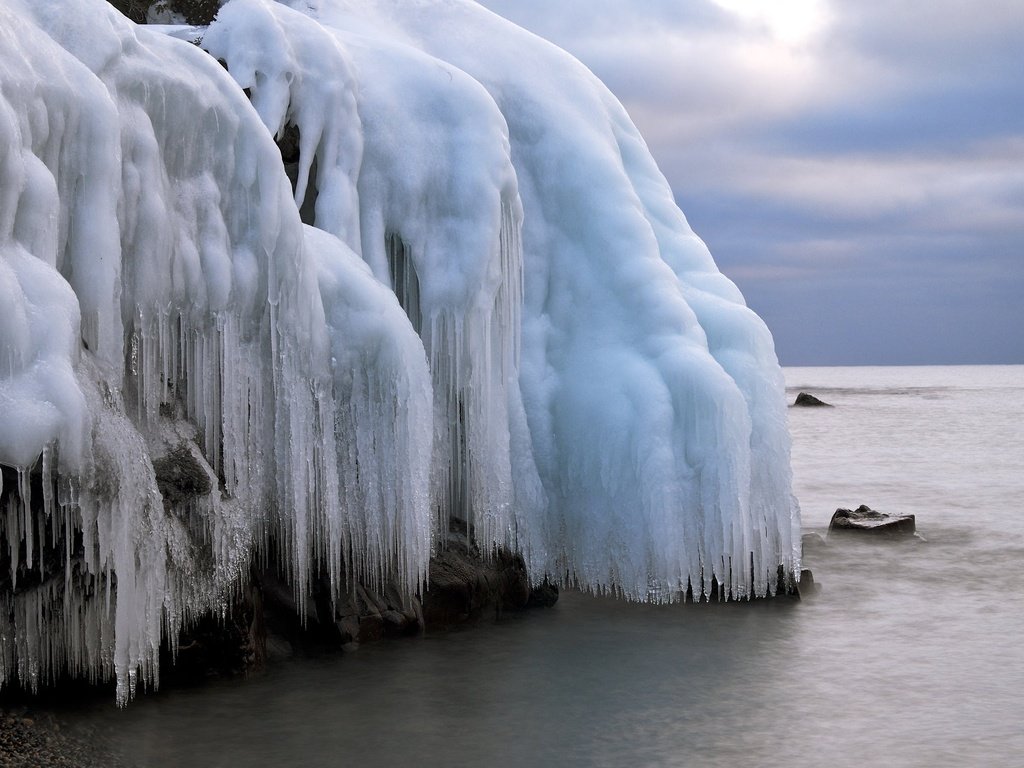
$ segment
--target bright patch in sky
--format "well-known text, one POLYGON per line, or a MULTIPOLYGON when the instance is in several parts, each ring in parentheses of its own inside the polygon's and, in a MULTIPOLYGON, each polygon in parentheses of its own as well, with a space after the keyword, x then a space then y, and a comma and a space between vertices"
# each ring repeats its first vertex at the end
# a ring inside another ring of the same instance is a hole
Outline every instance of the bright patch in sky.
POLYGON ((719 6, 748 22, 766 27, 774 37, 788 44, 802 44, 812 37, 824 26, 825 16, 822 0, 712 0, 719 6))

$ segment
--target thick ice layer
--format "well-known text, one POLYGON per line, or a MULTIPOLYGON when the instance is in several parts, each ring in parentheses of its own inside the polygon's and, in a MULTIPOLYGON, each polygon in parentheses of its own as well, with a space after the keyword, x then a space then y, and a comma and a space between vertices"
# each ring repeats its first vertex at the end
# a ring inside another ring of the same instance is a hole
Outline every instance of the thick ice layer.
POLYGON ((268 0, 239 0, 222 8, 215 23, 203 34, 203 47, 230 67, 232 77, 249 93, 253 105, 271 134, 279 137, 289 125, 301 127, 295 195, 296 205, 301 206, 307 197, 315 201, 315 211, 310 223, 343 239, 352 249, 361 250, 356 184, 363 153, 363 133, 357 109, 358 92, 351 57, 332 34, 311 19, 268 0))
MULTIPOLYGON (((469 320, 461 334, 487 320, 471 313, 483 273, 475 272, 494 237, 495 190, 518 224, 519 202, 505 203, 514 194, 522 201, 525 290, 519 382, 508 381, 501 400, 509 428, 489 448, 492 469, 509 442, 509 475, 523 492, 508 518, 535 574, 565 574, 592 589, 616 589, 635 599, 670 599, 689 585, 709 591, 713 575, 733 597, 775 592, 777 568, 794 569, 798 514, 791 496, 782 380, 770 335, 688 226, 642 140, 618 102, 594 76, 570 56, 470 2, 397 2, 390 0, 288 2, 333 33, 354 64, 365 149, 358 180, 363 256, 383 278, 381 243, 392 243, 392 263, 413 261, 418 308, 459 306, 469 320), (479 148, 506 146, 517 178, 506 182, 501 160, 479 148), (520 394, 528 417, 529 446, 516 419, 520 394), (544 489, 534 488, 534 467, 539 469, 544 489)), ((433 364, 436 397, 443 396, 445 368, 465 359, 486 360, 493 352, 479 336, 436 355, 435 328, 424 320, 421 330, 433 364)), ((327 52, 293 49, 297 63, 254 68, 269 75, 303 69, 305 60, 328 61, 327 52)), ((497 340, 512 347, 509 359, 518 359, 516 338, 497 340)), ((506 278, 503 290, 518 291, 517 281, 506 278)), ((411 280, 395 280, 400 294, 411 280)), ((351 123, 348 111, 335 118, 351 123)))
POLYGON ((344 561, 351 576, 364 584, 379 586, 383 575, 396 575, 410 592, 425 580, 432 536, 429 484, 432 438, 432 395, 425 353, 393 293, 375 279, 366 265, 347 246, 325 232, 309 227, 305 229, 307 249, 316 256, 320 290, 332 339, 330 352, 336 402, 334 430, 338 446, 342 510, 347 514, 335 523, 340 531, 327 539, 344 550, 329 552, 330 562, 344 561))
POLYGON ((245 96, 212 57, 186 43, 136 28, 100 0, 38 5, 15 1, 0 8, 0 68, 0 290, 0 460, 18 481, 4 492, 0 515, 10 586, 0 617, 5 642, 0 650, 0 685, 16 673, 25 686, 67 671, 118 680, 118 701, 126 701, 138 680, 155 685, 162 630, 173 645, 183 622, 203 612, 219 612, 247 573, 252 548, 272 537, 302 604, 314 568, 326 573, 337 591, 347 572, 378 582, 392 579, 411 594, 425 578, 431 521, 426 473, 431 446, 429 383, 422 348, 393 296, 348 263, 356 258, 327 234, 307 238, 276 148, 245 96), (160 496, 153 460, 183 450, 208 478, 211 492, 183 502, 160 496), (350 439, 386 429, 395 434, 357 450, 350 439), (42 563, 43 550, 63 542, 64 563, 42 563), (322 300, 318 272, 327 276, 322 300))
POLYGON ((513 485, 538 487, 531 459, 509 455, 510 429, 526 432, 516 384, 521 286, 520 210, 504 120, 485 90, 470 77, 352 15, 346 23, 323 26, 310 17, 268 0, 235 0, 223 8, 201 45, 223 61, 241 86, 247 88, 268 129, 277 135, 289 123, 298 127, 300 137, 296 201, 308 200, 309 172, 316 157, 315 212, 312 223, 345 239, 371 266, 378 279, 393 284, 426 349, 433 376, 435 408, 435 454, 432 473, 434 504, 445 527, 450 514, 471 522, 482 541, 513 543, 517 526, 513 485))
POLYGON ((295 588, 301 610, 314 575, 326 574, 336 595, 347 578, 417 590, 426 574, 432 530, 460 516, 484 548, 506 544, 522 550, 535 580, 545 576, 641 600, 667 601, 711 589, 713 576, 730 598, 775 592, 778 568, 795 573, 798 513, 792 501, 782 381, 769 334, 691 231, 635 128, 609 91, 572 57, 466 0, 230 0, 199 47, 129 24, 101 0, 6 1, 0 9, 0 458, 6 487, 0 488, 0 685, 16 676, 29 687, 60 672, 118 680, 119 701, 157 680, 158 646, 199 613, 223 610, 261 545, 273 547, 295 588), (159 469, 178 460, 189 466, 200 489, 180 497, 159 469), (274 136, 295 137, 298 145, 292 190, 274 136))

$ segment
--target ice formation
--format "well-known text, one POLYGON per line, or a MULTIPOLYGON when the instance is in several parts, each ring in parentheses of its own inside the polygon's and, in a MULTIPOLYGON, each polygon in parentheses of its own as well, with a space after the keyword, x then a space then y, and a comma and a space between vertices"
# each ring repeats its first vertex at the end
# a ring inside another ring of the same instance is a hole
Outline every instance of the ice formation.
POLYGON ((119 702, 158 680, 158 649, 201 613, 221 611, 245 579, 255 552, 275 549, 302 604, 314 573, 327 573, 335 596, 346 584, 394 582, 408 595, 422 587, 432 546, 452 516, 463 520, 483 550, 500 545, 522 552, 533 579, 551 578, 639 600, 672 601, 691 589, 736 598, 775 593, 778 573, 798 573, 798 512, 791 496, 783 384, 770 335, 692 232, 625 110, 593 75, 568 55, 467 0, 229 0, 209 29, 138 28, 100 0, 6 1, 0 8, 0 461, 0 685, 16 678, 29 687, 63 672, 117 681, 119 702), (161 484, 161 466, 177 460, 193 467, 201 492, 179 499, 161 484), (284 158, 273 140, 296 137, 297 158, 284 158))

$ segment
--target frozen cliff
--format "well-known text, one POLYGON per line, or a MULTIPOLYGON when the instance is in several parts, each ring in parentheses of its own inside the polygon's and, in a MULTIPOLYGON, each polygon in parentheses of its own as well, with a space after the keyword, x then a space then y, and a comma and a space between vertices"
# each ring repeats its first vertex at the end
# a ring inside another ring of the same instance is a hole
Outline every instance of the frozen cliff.
POLYGON ((671 602, 691 590, 739 599, 775 593, 779 574, 797 573, 798 513, 791 494, 783 383, 770 335, 688 226, 633 124, 607 88, 573 58, 468 0, 230 0, 206 28, 135 26, 102 0, 5 1, 0 10, 0 682, 35 686, 63 673, 117 681, 119 701, 158 681, 159 647, 201 614, 222 612, 256 559, 273 552, 302 605, 314 574, 327 574, 333 599, 352 583, 389 584, 415 595, 450 517, 460 519, 484 551, 498 545, 521 553, 533 580, 548 578, 637 600, 671 602))

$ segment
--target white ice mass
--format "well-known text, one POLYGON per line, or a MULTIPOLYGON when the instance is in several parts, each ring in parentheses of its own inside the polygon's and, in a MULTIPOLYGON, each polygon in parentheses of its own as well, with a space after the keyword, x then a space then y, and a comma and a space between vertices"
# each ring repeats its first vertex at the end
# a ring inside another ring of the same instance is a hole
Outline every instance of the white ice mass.
POLYGON ((300 605, 314 573, 328 573, 335 594, 354 580, 418 592, 450 516, 464 520, 484 552, 497 545, 522 553, 531 575, 638 600, 672 602, 688 589, 739 599, 775 593, 779 574, 798 574, 799 513, 792 496, 783 383, 770 335, 688 226, 636 128, 613 96, 580 62, 468 0, 229 0, 208 29, 137 27, 102 0, 5 0, 0 6, 0 466, 0 682, 34 686, 64 673, 117 681, 122 704, 140 684, 157 685, 160 642, 174 644, 183 624, 222 607, 247 578, 251 559, 272 546, 286 565, 300 605), (161 461, 196 466, 204 493, 178 500, 159 485, 161 461), (297 158, 283 160, 275 139, 295 138, 297 158))

